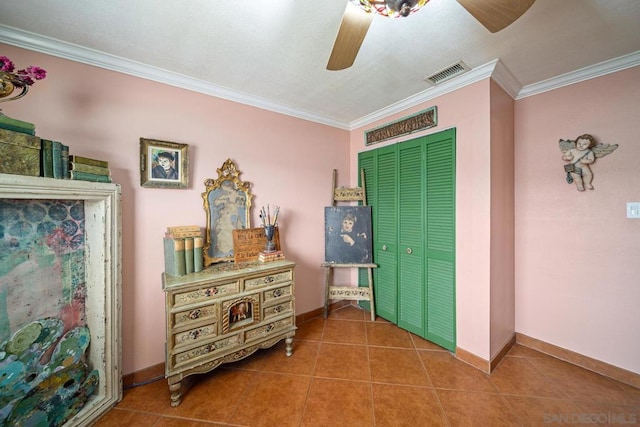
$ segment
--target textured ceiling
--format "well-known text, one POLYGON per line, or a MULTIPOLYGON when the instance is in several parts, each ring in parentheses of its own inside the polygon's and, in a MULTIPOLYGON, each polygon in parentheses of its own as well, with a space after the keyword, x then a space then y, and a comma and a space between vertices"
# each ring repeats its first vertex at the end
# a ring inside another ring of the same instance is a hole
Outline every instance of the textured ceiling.
POLYGON ((519 88, 524 88, 600 63, 631 54, 635 62, 640 50, 640 0, 538 0, 517 22, 492 35, 454 0, 431 0, 420 12, 403 19, 375 17, 353 66, 343 71, 327 71, 326 66, 347 0, 285 0, 228 2, 217 0, 188 0, 165 2, 154 0, 20 0, 0 2, 0 41, 82 61, 87 55, 100 59, 86 62, 108 67, 123 60, 134 69, 149 68, 158 80, 191 82, 183 85, 205 92, 347 128, 373 114, 418 94, 427 94, 434 89, 422 79, 462 59, 472 70, 498 59, 507 68, 519 88))

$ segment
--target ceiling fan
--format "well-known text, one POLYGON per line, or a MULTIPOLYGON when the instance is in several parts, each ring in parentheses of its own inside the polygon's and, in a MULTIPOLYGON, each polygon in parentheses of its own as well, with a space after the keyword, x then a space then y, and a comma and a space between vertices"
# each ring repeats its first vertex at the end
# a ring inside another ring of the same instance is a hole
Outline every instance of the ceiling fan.
MULTIPOLYGON (((327 66, 327 70, 342 70, 350 67, 353 63, 375 14, 391 17, 405 17, 415 12, 430 0, 348 0, 358 8, 348 4, 343 17, 327 66)), ((500 31, 512 23, 528 10, 535 0, 456 0, 463 7, 486 28, 493 33, 500 31)))

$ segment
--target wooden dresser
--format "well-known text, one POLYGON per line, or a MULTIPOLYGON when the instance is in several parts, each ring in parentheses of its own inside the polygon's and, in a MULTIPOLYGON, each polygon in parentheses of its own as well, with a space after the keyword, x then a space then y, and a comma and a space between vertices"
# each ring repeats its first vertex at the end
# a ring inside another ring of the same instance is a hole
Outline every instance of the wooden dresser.
POLYGON ((166 348, 165 373, 171 393, 171 406, 179 406, 182 397, 181 382, 186 376, 210 371, 222 364, 243 359, 259 349, 271 347, 282 339, 286 339, 286 356, 292 356, 292 343, 296 328, 295 323, 294 263, 286 259, 267 263, 227 263, 214 265, 200 272, 179 276, 163 275, 163 286, 166 304, 166 348))

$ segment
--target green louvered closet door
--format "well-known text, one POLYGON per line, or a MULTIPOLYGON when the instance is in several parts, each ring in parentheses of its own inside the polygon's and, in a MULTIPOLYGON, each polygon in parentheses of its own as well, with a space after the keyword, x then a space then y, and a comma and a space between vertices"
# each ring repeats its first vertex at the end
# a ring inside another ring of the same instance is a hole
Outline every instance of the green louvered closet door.
MULTIPOLYGON (((368 204, 372 206, 374 260, 379 266, 374 272, 375 301, 377 314, 403 328, 453 351, 455 345, 455 129, 359 154, 359 167, 365 170, 366 187, 368 204)), ((367 283, 363 274, 360 281, 367 283)))
MULTIPOLYGON (((397 324, 397 297, 398 293, 397 278, 397 190, 397 151, 395 146, 389 146, 377 150, 361 153, 359 157, 359 168, 365 170, 365 187, 368 205, 372 206, 373 257, 378 266, 374 271, 374 298, 376 305, 376 314, 392 322, 397 324), (377 223, 388 225, 384 227, 376 227, 377 223)), ((367 269, 361 269, 359 276, 359 285, 368 286, 367 269)), ((365 304, 361 304, 367 308, 365 304)))
POLYGON ((420 336, 426 337, 425 320, 427 313, 424 306, 426 288, 425 277, 424 247, 425 243, 425 223, 424 166, 425 162, 423 137, 415 140, 398 144, 398 174, 399 178, 398 197, 398 285, 398 326, 420 336))
POLYGON ((456 338, 455 319, 455 165, 455 130, 452 129, 427 138, 425 171, 426 179, 426 209, 426 251, 425 255, 427 288, 425 305, 428 315, 426 319, 426 338, 450 350, 455 351, 456 338))

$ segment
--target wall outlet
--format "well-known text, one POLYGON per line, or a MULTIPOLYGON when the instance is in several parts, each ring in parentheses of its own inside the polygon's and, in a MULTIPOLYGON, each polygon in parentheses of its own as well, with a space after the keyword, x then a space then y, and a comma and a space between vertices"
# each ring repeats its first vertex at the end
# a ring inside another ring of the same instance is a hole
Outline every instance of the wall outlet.
POLYGON ((627 205, 627 218, 639 218, 640 220, 640 202, 628 202, 627 205))

